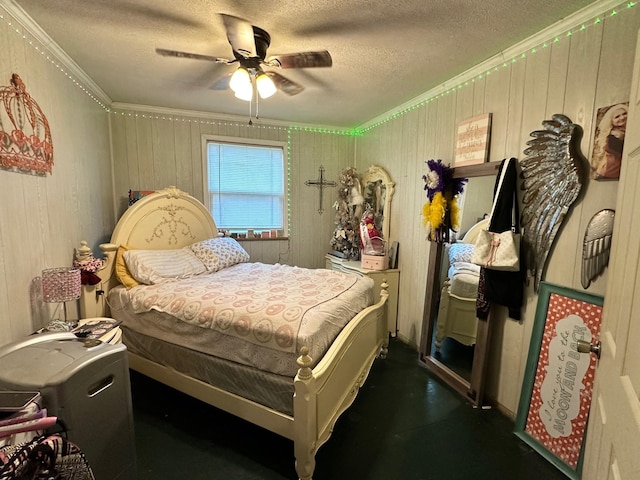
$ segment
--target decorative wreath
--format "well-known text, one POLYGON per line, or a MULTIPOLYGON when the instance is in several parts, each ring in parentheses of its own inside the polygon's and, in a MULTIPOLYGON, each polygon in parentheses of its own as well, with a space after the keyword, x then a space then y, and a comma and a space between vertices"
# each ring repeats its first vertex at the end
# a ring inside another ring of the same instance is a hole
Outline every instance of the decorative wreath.
POLYGON ((429 229, 428 239, 439 243, 449 241, 449 230, 458 231, 460 226, 459 209, 457 198, 463 191, 468 178, 453 178, 453 167, 443 164, 441 160, 429 160, 425 162, 429 169, 428 173, 422 176, 427 199, 422 208, 423 225, 429 229))

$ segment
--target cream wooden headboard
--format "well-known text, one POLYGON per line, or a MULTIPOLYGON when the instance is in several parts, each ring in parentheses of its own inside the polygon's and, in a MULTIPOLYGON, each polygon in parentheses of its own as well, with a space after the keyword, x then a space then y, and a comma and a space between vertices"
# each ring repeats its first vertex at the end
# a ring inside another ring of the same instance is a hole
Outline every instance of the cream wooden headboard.
POLYGON ((145 196, 128 208, 118 222, 112 234, 110 243, 100 245, 105 261, 103 267, 96 274, 102 279, 99 284, 92 286, 83 286, 83 293, 80 301, 81 317, 86 318, 108 316, 108 307, 106 297, 110 289, 120 284, 114 272, 116 252, 120 245, 135 249, 177 249, 218 235, 218 230, 210 213, 200 201, 175 187, 169 187, 145 196))
POLYGON ((211 215, 202 203, 187 193, 172 186, 143 197, 127 209, 118 222, 111 237, 111 243, 117 245, 125 245, 131 248, 142 249, 166 249, 179 248, 203 240, 217 236, 217 228, 211 215))
POLYGON ((469 229, 461 239, 462 242, 467 243, 475 243, 480 231, 488 229, 489 220, 490 219, 486 218, 481 220, 469 228, 469 229))

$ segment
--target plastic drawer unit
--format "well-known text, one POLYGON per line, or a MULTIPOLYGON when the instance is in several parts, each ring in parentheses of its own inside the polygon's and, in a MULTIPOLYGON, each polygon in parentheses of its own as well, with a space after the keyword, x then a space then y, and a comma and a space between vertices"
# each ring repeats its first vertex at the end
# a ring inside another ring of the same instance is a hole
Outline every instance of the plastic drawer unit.
POLYGON ((84 452, 97 480, 134 480, 136 476, 134 437, 130 386, 126 348, 123 344, 111 345, 95 340, 80 339, 70 333, 45 333, 30 336, 0 348, 0 390, 38 390, 42 393, 43 407, 48 409, 48 414, 57 417, 66 430, 68 438, 79 446, 84 452))

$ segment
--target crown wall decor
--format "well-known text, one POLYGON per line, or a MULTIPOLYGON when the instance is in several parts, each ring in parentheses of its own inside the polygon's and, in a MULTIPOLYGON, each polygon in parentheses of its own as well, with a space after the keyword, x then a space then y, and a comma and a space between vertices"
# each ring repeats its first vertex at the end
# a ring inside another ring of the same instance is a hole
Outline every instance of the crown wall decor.
POLYGON ((14 73, 11 78, 11 86, 0 87, 0 97, 4 109, 0 109, 0 168, 7 170, 43 176, 52 173, 53 159, 53 146, 49 124, 43 112, 37 103, 29 94, 24 83, 18 74, 14 73))

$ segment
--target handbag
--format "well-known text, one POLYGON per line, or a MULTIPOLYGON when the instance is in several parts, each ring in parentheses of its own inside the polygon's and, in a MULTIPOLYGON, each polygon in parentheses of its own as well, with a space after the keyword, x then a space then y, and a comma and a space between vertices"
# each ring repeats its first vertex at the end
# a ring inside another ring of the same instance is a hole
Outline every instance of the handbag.
MULTIPOLYGON (((517 221, 517 199, 513 198, 514 206, 512 209, 512 228, 502 232, 493 232, 488 229, 480 231, 476 240, 471 262, 487 269, 505 271, 519 271, 520 267, 520 234, 514 232, 517 221)), ((501 188, 507 165, 505 164, 502 170, 492 207, 489 219, 489 226, 491 222, 494 213, 501 188)))
POLYGON ((472 258, 472 262, 485 268, 489 269, 507 271, 519 271, 520 245, 520 235, 509 230, 499 233, 481 230, 476 241, 472 258))

